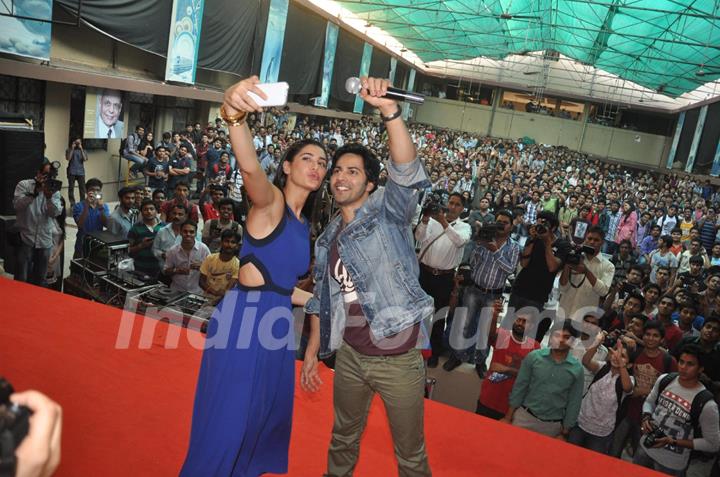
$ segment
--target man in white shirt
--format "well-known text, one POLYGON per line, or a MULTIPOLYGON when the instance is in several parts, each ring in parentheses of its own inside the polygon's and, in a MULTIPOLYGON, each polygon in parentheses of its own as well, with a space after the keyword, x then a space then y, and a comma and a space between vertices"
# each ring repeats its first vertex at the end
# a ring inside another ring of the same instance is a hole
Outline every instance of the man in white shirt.
POLYGON ((594 254, 587 253, 580 257, 580 263, 574 265, 571 258, 566 259, 560 279, 560 284, 559 288, 561 293, 558 308, 558 318, 571 318, 579 322, 587 314, 599 308, 599 299, 607 294, 612 283, 615 271, 615 266, 599 252, 604 239, 604 233, 599 226, 593 226, 588 229, 583 246, 594 250, 594 254))
MULTIPOLYGON (((434 298, 435 304, 435 311, 442 310, 448 306, 454 283, 455 270, 460 263, 465 245, 469 242, 471 235, 471 228, 469 224, 458 219, 464 208, 464 199, 460 193, 451 193, 448 200, 447 211, 438 210, 431 207, 423 210, 423 217, 415 232, 415 236, 420 245, 420 253, 419 257, 420 269, 419 282, 424 291, 434 298)), ((443 350, 443 339, 446 310, 435 317, 430 339, 432 354, 428 361, 428 367, 437 367, 439 357, 443 350)))
POLYGON ((197 224, 187 220, 181 227, 181 231, 182 239, 180 244, 174 246, 167 252, 166 257, 164 273, 172 279, 170 288, 200 295, 204 292, 199 286, 200 272, 200 267, 205 258, 211 254, 208 247, 203 243, 196 240, 197 228, 197 224))

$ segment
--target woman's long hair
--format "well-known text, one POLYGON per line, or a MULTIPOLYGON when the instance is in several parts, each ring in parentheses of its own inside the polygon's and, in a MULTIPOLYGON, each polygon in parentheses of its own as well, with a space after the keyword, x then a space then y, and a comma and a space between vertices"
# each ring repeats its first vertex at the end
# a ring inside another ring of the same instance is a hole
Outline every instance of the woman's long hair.
MULTIPOLYGON (((283 192, 287 182, 287 175, 284 171, 283 166, 285 162, 292 162, 301 150, 306 146, 311 145, 319 147, 328 156, 327 150, 322 143, 314 139, 304 139, 294 143, 286 149, 277 168, 273 184, 283 192)), ((323 195, 321 191, 326 187, 328 174, 326 174, 324 179, 317 191, 311 192, 306 200, 301 213, 311 222, 311 226, 315 224, 319 212, 321 199, 323 195)), ((328 157, 328 166, 330 165, 330 161, 328 157)))

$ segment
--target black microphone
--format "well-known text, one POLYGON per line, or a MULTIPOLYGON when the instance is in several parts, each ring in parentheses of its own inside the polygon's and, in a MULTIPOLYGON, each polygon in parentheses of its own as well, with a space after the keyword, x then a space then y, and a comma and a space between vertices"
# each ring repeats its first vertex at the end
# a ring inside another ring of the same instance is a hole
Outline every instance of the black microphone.
MULTIPOLYGON (((391 86, 387 88, 386 97, 399 101, 402 101, 417 104, 423 104, 425 99, 423 95, 403 90, 391 86)), ((358 94, 362 88, 360 79, 356 77, 349 77, 345 83, 345 88, 348 93, 353 94, 358 94)))

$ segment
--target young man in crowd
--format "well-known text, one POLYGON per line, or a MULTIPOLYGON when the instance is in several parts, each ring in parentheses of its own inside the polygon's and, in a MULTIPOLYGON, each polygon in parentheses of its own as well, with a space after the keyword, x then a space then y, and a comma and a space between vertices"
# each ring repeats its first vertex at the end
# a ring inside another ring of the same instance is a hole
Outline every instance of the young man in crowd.
POLYGON ((161 217, 164 222, 168 222, 168 213, 177 205, 183 205, 189 212, 189 219, 192 221, 197 223, 200 217, 200 211, 198 205, 194 204, 189 201, 189 186, 187 182, 179 182, 175 184, 173 198, 163 203, 161 210, 161 217))
POLYGON ((201 211, 203 219, 203 221, 208 221, 212 219, 218 219, 220 216, 219 207, 219 203, 224 197, 223 189, 219 186, 212 184, 207 187, 207 188, 202 194, 200 200, 201 211), (209 195, 210 200, 207 199, 209 195))
POLYGON ((86 192, 86 198, 73 206, 72 211, 73 218, 77 226, 77 233, 73 258, 80 258, 83 254, 83 250, 84 238, 88 233, 103 230, 107 225, 110 214, 108 206, 103 202, 101 193, 103 185, 99 179, 95 178, 91 178, 86 183, 83 188, 86 192))
POLYGON ((226 230, 230 230, 241 238, 243 230, 239 223, 233 220, 233 203, 231 199, 219 199, 218 205, 219 213, 219 218, 209 220, 204 223, 202 234, 202 240, 208 247, 213 254, 220 250, 222 233, 226 230))
POLYGON ((174 246, 180 243, 182 239, 181 229, 181 225, 187 221, 188 211, 187 207, 181 204, 176 204, 171 210, 168 217, 170 221, 158 231, 153 242, 152 251, 154 255, 157 259, 161 270, 164 269, 167 251, 174 246))
POLYGON ((582 367, 579 361, 569 353, 574 341, 578 336, 578 332, 571 320, 566 320, 551 330, 550 341, 550 348, 534 350, 523 360, 509 399, 509 408, 502 421, 551 437, 556 437, 566 440, 571 429, 575 426, 580 408, 584 380, 582 367))
POLYGON ((698 346, 688 345, 679 352, 678 373, 664 374, 658 379, 644 402, 641 428, 643 437, 633 459, 633 463, 668 474, 681 477, 686 475, 686 470, 693 475, 710 475, 717 453, 720 448, 720 420, 717 403, 713 399, 712 393, 706 389, 699 379, 704 370, 705 356, 698 346))
POLYGON ((170 158, 168 172, 167 188, 168 192, 175 192, 177 183, 184 183, 188 185, 188 191, 191 178, 191 174, 192 156, 189 152, 189 146, 186 142, 181 142, 176 151, 174 156, 170 158))
POLYGON ((145 175, 148 176, 148 185, 153 191, 158 190, 165 190, 169 175, 169 153, 167 148, 163 146, 158 146, 155 150, 154 156, 149 159, 145 169, 145 175))
POLYGON ((664 326, 656 321, 648 321, 645 326, 643 334, 644 347, 633 360, 633 374, 636 384, 632 394, 628 399, 625 416, 616 427, 609 455, 620 458, 629 438, 632 451, 636 451, 640 437, 640 426, 643 402, 652 389, 655 382, 660 374, 677 371, 677 363, 671 355, 660 348, 665 334, 664 326))
POLYGON ((667 350, 675 347, 683 337, 682 332, 671 317, 677 307, 677 303, 675 299, 672 295, 667 294, 662 296, 658 305, 658 311, 654 318, 654 319, 664 326, 664 344, 667 350))
POLYGON ((140 209, 142 221, 133 225, 128 234, 129 243, 129 256, 133 258, 135 270, 148 275, 153 278, 158 276, 161 270, 157 257, 152 253, 152 247, 157 233, 162 227, 157 218, 157 213, 154 202, 149 199, 144 199, 141 205, 140 209))
POLYGON ((699 346, 706 358, 705 367, 705 375, 712 381, 716 391, 720 389, 720 317, 716 316, 711 316, 706 318, 699 334, 700 335, 684 337, 672 352, 674 357, 679 358, 680 352, 685 345, 692 344, 699 346))
POLYGON ((196 240, 197 230, 197 224, 191 221, 187 221, 180 225, 181 238, 181 243, 170 248, 167 252, 164 267, 164 275, 171 277, 171 283, 170 287, 173 289, 200 295, 204 292, 200 286, 200 268, 206 257, 210 255, 210 252, 206 245, 196 240))
POLYGON ((81 199, 86 197, 85 171, 84 164, 88 159, 87 153, 83 147, 81 138, 75 138, 65 153, 65 157, 68 162, 67 172, 68 182, 68 196, 71 208, 73 208, 76 202, 74 192, 74 184, 77 180, 79 192, 81 199))
POLYGON ((493 319, 490 325, 489 345, 493 347, 493 356, 488 370, 489 375, 482 383, 481 390, 476 409, 476 413, 495 420, 501 419, 506 415, 509 405, 509 397, 522 362, 530 352, 540 348, 540 344, 525 333, 533 314, 521 312, 512 314, 515 318, 510 331, 496 326, 498 316, 502 310, 502 303, 497 300, 493 312, 493 319))
POLYGON ((118 196, 120 203, 110 215, 107 221, 107 228, 111 233, 124 239, 126 239, 130 230, 137 220, 138 212, 134 207, 136 190, 134 187, 123 187, 118 192, 118 196))
POLYGON ((238 252, 240 244, 240 235, 232 230, 223 230, 220 238, 221 242, 220 252, 212 253, 204 260, 200 268, 200 274, 199 285, 205 295, 217 303, 225 294, 237 281, 240 265, 239 266, 238 252))

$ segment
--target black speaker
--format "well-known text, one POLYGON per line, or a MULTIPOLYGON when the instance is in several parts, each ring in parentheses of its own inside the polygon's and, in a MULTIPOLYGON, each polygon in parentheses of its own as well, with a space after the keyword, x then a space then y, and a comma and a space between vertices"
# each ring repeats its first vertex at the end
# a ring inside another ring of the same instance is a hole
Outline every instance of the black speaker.
POLYGON ((42 163, 44 156, 44 132, 26 130, 0 129, 0 215, 15 215, 13 204, 13 196, 16 185, 20 180, 34 178, 38 169, 42 163))

